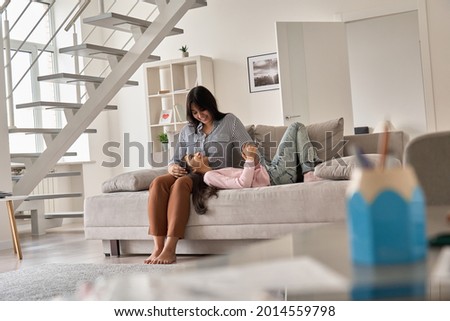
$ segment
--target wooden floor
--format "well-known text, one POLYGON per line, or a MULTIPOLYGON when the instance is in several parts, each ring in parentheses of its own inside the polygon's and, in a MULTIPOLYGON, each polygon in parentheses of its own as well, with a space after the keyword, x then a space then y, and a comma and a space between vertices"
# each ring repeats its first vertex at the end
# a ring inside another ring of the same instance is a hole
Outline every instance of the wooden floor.
MULTIPOLYGON (((0 251, 0 273, 37 265, 48 263, 82 263, 127 264, 142 263, 147 256, 145 255, 133 255, 117 257, 106 257, 103 253, 103 248, 100 240, 84 240, 83 222, 72 222, 61 227, 48 229, 46 235, 36 236, 31 236, 31 229, 27 226, 19 226, 20 239, 23 253, 23 260, 19 260, 12 249, 0 251)), ((189 256, 177 258, 177 262, 182 262, 188 260, 197 259, 189 256)))

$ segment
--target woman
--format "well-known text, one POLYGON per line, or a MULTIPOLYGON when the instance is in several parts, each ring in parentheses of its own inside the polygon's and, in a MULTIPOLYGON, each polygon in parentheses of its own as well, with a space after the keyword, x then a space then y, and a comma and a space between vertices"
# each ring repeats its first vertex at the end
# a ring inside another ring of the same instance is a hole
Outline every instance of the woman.
POLYGON ((192 178, 187 175, 187 171, 182 165, 182 161, 185 155, 200 152, 209 157, 209 164, 212 169, 227 167, 232 167, 240 161, 240 154, 238 159, 233 159, 236 150, 240 151, 241 145, 252 140, 241 121, 231 113, 226 114, 219 111, 216 100, 210 91, 202 86, 197 86, 188 93, 186 105, 188 124, 180 130, 179 141, 175 149, 173 159, 169 162, 168 173, 155 179, 150 186, 148 203, 149 229, 149 234, 153 236, 154 244, 153 252, 144 262, 148 264, 170 264, 176 262, 176 247, 179 239, 183 238, 190 211, 190 196, 192 189, 192 178))

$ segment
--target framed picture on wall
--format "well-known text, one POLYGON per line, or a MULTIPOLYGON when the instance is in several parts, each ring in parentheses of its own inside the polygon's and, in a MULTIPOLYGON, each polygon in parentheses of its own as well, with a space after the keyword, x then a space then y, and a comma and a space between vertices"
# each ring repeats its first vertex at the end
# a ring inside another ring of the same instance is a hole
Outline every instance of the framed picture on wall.
POLYGON ((271 90, 279 89, 279 81, 277 53, 269 53, 255 56, 251 56, 247 58, 248 67, 249 87, 250 93, 271 90))

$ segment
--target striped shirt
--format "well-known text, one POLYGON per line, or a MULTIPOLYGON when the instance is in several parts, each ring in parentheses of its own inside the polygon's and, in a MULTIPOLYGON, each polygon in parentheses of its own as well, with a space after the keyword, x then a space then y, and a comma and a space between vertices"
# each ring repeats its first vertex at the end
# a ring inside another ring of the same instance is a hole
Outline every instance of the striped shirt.
POLYGON ((216 169, 227 167, 242 167, 241 145, 252 140, 241 121, 234 115, 229 112, 223 119, 214 121, 212 130, 209 135, 205 135, 202 130, 203 126, 202 122, 198 125, 196 134, 193 126, 189 124, 182 128, 179 135, 179 139, 174 151, 174 155, 169 165, 175 163, 180 164, 182 159, 185 155, 200 152, 209 158, 209 164, 211 168, 216 169))

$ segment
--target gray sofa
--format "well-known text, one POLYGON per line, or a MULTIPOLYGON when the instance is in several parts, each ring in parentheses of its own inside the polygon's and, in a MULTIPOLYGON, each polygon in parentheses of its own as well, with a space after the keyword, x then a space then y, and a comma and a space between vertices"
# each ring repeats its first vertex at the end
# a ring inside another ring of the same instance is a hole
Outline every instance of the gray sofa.
MULTIPOLYGON (((211 254, 224 253, 234 248, 262 240, 281 237, 295 230, 303 230, 331 222, 346 220, 346 211, 345 196, 349 177, 355 165, 353 157, 349 155, 349 146, 354 143, 363 148, 365 153, 376 153, 380 134, 370 134, 343 136, 343 118, 327 122, 307 126, 309 135, 321 159, 327 160, 316 168, 316 174, 324 179, 322 181, 236 190, 220 190, 218 198, 211 198, 208 202, 208 212, 204 215, 198 215, 192 207, 184 239, 180 240, 177 250, 177 254, 211 254)), ((109 255, 130 254, 149 254, 152 250, 152 240, 148 233, 147 203, 148 193, 147 188, 153 178, 166 172, 165 168, 139 170, 119 175, 104 183, 103 194, 85 198, 85 239, 102 240, 105 254, 109 255)), ((265 158, 271 159, 276 149, 273 142, 279 142, 286 128, 282 126, 255 125, 246 127, 251 136, 262 144, 265 158)), ((407 140, 403 132, 391 132, 389 136, 390 140, 390 155, 400 163, 407 140)), ((371 155, 375 160, 377 155, 371 155)))

